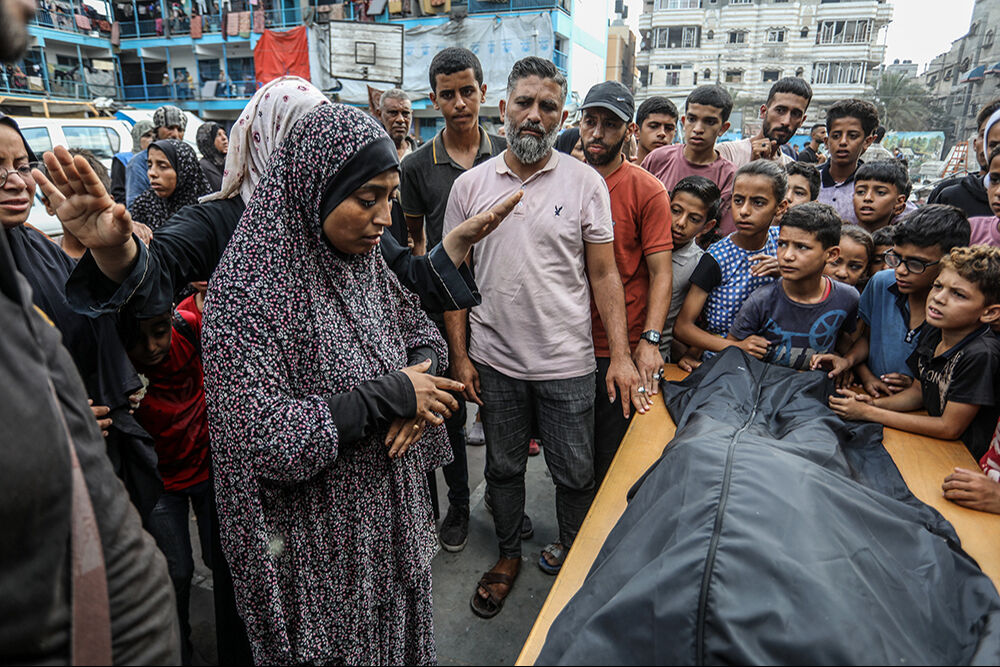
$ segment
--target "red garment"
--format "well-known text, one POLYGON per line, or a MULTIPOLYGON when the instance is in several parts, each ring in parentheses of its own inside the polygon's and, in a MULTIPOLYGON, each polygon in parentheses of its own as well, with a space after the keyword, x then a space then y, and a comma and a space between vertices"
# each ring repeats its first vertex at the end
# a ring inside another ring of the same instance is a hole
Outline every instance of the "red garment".
POLYGON ((195 15, 191 17, 190 24, 190 35, 192 39, 200 39, 203 35, 203 30, 202 17, 199 15, 195 15))
POLYGON ((264 84, 285 75, 295 75, 310 81, 308 35, 306 26, 300 26, 290 30, 281 32, 265 30, 259 39, 254 49, 255 74, 257 83, 264 84))
MULTIPOLYGON (((166 492, 184 489, 208 479, 210 462, 209 437, 203 381, 202 362, 194 346, 175 326, 172 334, 170 351, 166 359, 155 367, 137 368, 150 382, 145 395, 135 415, 140 424, 154 438, 154 445, 159 459, 158 466, 166 492)), ((191 296, 180 303, 176 308, 196 336, 201 336, 202 316, 191 296)))
MULTIPOLYGON (((635 349, 645 328, 650 284, 650 276, 645 256, 673 249, 670 204, 666 190, 659 180, 640 167, 624 161, 622 165, 605 179, 610 193, 612 218, 614 225, 614 253, 624 290, 630 351, 635 349)), ((610 349, 605 329, 591 293, 591 308, 595 357, 610 358, 610 349)))
POLYGON ((996 482, 1000 482, 1000 420, 999 420, 988 450, 981 458, 979 463, 984 473, 996 482))
POLYGON ((90 19, 86 16, 79 14, 74 14, 76 24, 78 28, 84 31, 91 31, 91 23, 90 19))

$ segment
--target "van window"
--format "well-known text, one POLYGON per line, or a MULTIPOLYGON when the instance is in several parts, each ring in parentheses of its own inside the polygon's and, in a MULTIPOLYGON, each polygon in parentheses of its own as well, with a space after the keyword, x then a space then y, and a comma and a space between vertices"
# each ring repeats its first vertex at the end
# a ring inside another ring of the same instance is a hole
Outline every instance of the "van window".
POLYGON ((22 133, 32 151, 40 158, 43 153, 52 150, 52 142, 47 128, 23 128, 22 133))
POLYGON ((88 150, 94 154, 96 158, 105 160, 112 159, 116 151, 113 151, 107 128, 100 126, 63 126, 63 132, 68 148, 88 150))
POLYGON ((121 149, 121 137, 115 130, 107 126, 105 129, 109 138, 112 155, 117 154, 121 149))

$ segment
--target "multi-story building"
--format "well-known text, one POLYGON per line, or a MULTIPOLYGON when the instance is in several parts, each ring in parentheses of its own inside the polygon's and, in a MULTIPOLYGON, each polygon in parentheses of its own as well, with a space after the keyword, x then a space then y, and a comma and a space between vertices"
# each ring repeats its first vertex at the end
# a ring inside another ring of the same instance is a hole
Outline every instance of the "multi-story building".
POLYGON ((934 98, 939 102, 944 112, 942 122, 947 118, 952 121, 952 125, 938 128, 946 132, 946 145, 967 139, 976 132, 975 119, 979 109, 988 102, 1000 96, 1000 0, 977 0, 974 4, 968 32, 963 36, 953 41, 950 50, 934 58, 921 75, 920 79, 934 98))
POLYGON ((772 83, 785 76, 801 76, 813 85, 815 102, 820 106, 840 99, 870 94, 872 80, 884 58, 884 30, 892 18, 892 5, 885 0, 646 0, 639 25, 641 43, 637 60, 640 74, 640 98, 663 94, 680 106, 688 94, 699 84, 720 83, 748 106, 763 102, 772 83))
POLYGON ((619 81, 634 93, 636 80, 636 36, 622 20, 618 19, 612 23, 608 30, 608 39, 606 73, 606 80, 619 81))
POLYGON ((902 75, 908 78, 916 78, 919 71, 919 65, 911 60, 906 60, 894 59, 894 62, 885 66, 885 72, 889 74, 897 74, 902 75))
MULTIPOLYGON (((552 39, 539 54, 551 58, 567 75, 572 91, 583 91, 604 78, 607 35, 607 0, 355 0, 349 3, 326 0, 198 0, 38 0, 38 14, 28 29, 34 42, 22 62, 0 69, 0 108, 23 114, 93 111, 107 101, 151 109, 170 101, 207 119, 234 119, 258 86, 255 75, 254 51, 263 30, 285 31, 310 22, 315 18, 402 24, 406 30, 474 18, 516 19, 520 16, 545 14, 551 22, 552 39)), ((418 115, 435 115, 425 98, 414 100, 418 115)), ((352 103, 364 103, 364 99, 345 99, 352 103)), ((496 114, 495 104, 485 112, 496 114)))

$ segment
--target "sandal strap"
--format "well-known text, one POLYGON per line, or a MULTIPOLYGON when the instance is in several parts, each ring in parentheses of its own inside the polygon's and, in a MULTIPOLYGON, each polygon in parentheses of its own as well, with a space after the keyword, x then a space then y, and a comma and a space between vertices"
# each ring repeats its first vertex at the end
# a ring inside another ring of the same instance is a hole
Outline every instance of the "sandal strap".
POLYGON ((512 588, 514 582, 514 578, 507 574, 491 571, 484 574, 478 584, 489 592, 489 590, 485 588, 488 585, 497 584, 506 585, 512 588))
POLYGON ((542 552, 548 554, 560 562, 564 560, 568 552, 568 550, 564 547, 555 543, 552 543, 543 548, 542 552))

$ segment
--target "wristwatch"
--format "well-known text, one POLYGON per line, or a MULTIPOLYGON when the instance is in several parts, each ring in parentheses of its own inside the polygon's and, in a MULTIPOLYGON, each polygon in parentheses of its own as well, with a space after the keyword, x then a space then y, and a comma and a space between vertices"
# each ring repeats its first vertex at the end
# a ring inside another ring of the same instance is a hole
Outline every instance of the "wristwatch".
POLYGON ((661 332, 654 330, 647 330, 641 334, 640 338, 654 345, 658 345, 661 339, 661 332))

